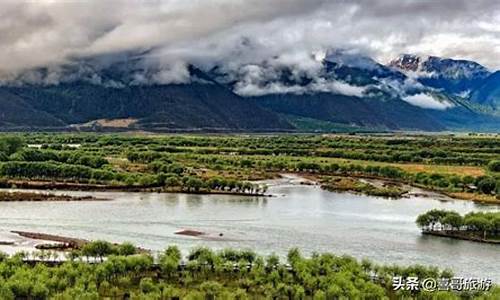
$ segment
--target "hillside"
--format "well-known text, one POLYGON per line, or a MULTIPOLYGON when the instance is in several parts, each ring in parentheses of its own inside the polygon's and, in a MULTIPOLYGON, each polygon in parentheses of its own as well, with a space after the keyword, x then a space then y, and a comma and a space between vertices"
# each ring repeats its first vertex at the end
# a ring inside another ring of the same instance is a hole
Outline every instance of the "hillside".
POLYGON ((444 130, 446 127, 437 120, 429 116, 422 110, 403 101, 395 99, 384 101, 327 93, 319 93, 317 94, 293 95, 270 95, 252 98, 253 101, 275 112, 290 115, 326 121, 333 123, 348 124, 355 126, 370 128, 385 128, 391 130, 399 130, 403 129, 412 130, 437 131, 444 130))
POLYGON ((36 109, 21 97, 6 90, 0 88, 0 127, 6 128, 11 127, 16 127, 20 126, 33 128, 40 127, 55 127, 64 126, 64 122, 60 120, 48 113, 36 109))
POLYGON ((133 86, 122 88, 111 88, 83 82, 64 84, 42 87, 37 86, 4 88, 0 95, 0 105, 4 105, 2 110, 7 117, 2 123, 2 127, 17 126, 63 126, 86 123, 93 120, 104 119, 112 119, 133 118, 138 120, 133 129, 175 130, 180 129, 206 130, 267 131, 291 129, 291 125, 281 119, 275 114, 267 111, 247 101, 221 86, 214 84, 197 83, 173 85, 133 86))
POLYGON ((471 100, 475 102, 488 107, 499 112, 500 112, 500 71, 497 71, 486 78, 478 88, 474 90, 471 96, 471 100))

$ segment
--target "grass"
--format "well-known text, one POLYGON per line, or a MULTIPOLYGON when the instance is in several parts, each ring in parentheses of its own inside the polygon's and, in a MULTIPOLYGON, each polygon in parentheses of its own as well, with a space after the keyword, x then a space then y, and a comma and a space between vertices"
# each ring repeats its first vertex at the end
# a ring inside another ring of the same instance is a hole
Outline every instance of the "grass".
MULTIPOLYGON (((407 163, 390 163, 371 161, 348 159, 339 158, 317 157, 291 156, 279 156, 282 158, 291 161, 297 161, 306 160, 321 163, 356 164, 367 166, 391 166, 401 168, 401 169, 410 173, 417 173, 422 172, 446 174, 453 175, 478 177, 487 174, 484 168, 477 166, 438 165, 407 163)), ((252 159, 265 160, 269 156, 259 155, 238 155, 233 157, 237 157, 241 159, 252 159)))
POLYGON ((453 174, 461 176, 468 176, 477 177, 482 176, 486 174, 485 170, 481 167, 469 166, 440 165, 414 164, 388 164, 394 166, 399 167, 404 170, 411 173, 425 172, 434 173, 449 174, 453 174))
POLYGON ((500 204, 500 200, 497 196, 491 195, 480 194, 463 192, 453 192, 449 193, 445 193, 449 196, 456 199, 469 200, 479 202, 500 204))

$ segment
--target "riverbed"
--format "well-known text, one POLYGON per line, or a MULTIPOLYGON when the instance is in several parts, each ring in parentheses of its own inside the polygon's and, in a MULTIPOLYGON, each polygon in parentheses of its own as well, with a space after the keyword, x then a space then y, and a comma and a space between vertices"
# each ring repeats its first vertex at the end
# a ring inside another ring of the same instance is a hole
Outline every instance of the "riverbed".
POLYGON ((9 231, 16 230, 46 233, 91 240, 102 239, 114 242, 130 241, 142 247, 158 251, 174 243, 185 251, 197 246, 206 246, 216 249, 229 247, 251 249, 263 254, 276 253, 284 256, 291 247, 299 247, 306 255, 316 251, 350 255, 360 258, 368 258, 380 263, 413 264, 433 265, 442 268, 451 268, 457 275, 488 278, 500 283, 500 246, 431 236, 423 236, 414 221, 418 215, 432 208, 449 209, 464 213, 475 211, 500 210, 498 205, 483 205, 467 201, 450 199, 436 195, 428 197, 414 195, 400 199, 391 199, 325 191, 314 185, 298 184, 294 177, 270 182, 269 192, 275 197, 255 197, 228 195, 203 195, 152 193, 99 192, 50 192, 78 196, 91 196, 114 200, 102 202, 90 201, 66 202, 0 202, 0 241, 15 241, 14 246, 0 246, 1 251, 13 252, 32 248, 35 242, 15 236, 9 231), (207 232, 205 236, 192 237, 174 234, 185 229, 207 232))

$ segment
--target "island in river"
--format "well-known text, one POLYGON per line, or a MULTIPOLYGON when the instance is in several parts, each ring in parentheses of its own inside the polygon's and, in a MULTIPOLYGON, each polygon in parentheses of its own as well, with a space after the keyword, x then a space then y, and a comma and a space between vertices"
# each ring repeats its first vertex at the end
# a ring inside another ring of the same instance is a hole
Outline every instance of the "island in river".
POLYGON ((72 196, 65 194, 57 194, 40 192, 36 192, 30 191, 31 192, 23 191, 24 192, 16 191, 0 191, 0 202, 7 202, 30 201, 36 202, 41 201, 105 201, 110 199, 97 198, 89 195, 83 196, 72 196))
POLYGON ((500 244, 500 212, 470 212, 463 216, 455 211, 450 211, 437 209, 433 209, 418 216, 416 220, 417 225, 422 228, 422 233, 430 235, 459 239, 492 244, 500 244))

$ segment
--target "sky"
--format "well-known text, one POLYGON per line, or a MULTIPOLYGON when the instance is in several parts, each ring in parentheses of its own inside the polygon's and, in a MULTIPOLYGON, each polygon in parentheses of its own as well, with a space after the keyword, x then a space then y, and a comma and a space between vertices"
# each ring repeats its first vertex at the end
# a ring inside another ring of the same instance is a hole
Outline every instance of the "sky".
POLYGON ((182 81, 186 64, 194 64, 207 68, 220 64, 229 69, 269 60, 313 70, 317 66, 311 58, 311 54, 320 56, 331 49, 348 49, 368 55, 385 64, 402 52, 474 60, 492 70, 500 69, 500 1, 496 0, 363 0, 342 1, 310 0, 157 0, 142 1, 100 0, 40 0, 36 1, 2 0, 0 4, 0 77, 7 78, 33 68, 61 66, 83 58, 101 57, 100 63, 120 56, 116 54, 133 53, 146 64, 163 67, 167 71, 157 75, 162 80, 171 82, 182 81))

